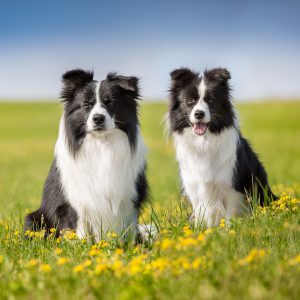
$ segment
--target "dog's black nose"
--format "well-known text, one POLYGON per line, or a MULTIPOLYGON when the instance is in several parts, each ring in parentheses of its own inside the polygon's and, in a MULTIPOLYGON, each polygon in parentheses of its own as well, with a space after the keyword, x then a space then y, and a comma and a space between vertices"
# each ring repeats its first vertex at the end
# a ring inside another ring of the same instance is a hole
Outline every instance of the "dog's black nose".
POLYGON ((199 119, 203 119, 205 116, 205 112, 201 110, 196 110, 194 116, 195 114, 195 118, 201 120, 199 119))
POLYGON ((96 125, 100 125, 104 123, 103 122, 105 121, 105 115, 101 114, 96 114, 93 116, 93 120, 96 125))

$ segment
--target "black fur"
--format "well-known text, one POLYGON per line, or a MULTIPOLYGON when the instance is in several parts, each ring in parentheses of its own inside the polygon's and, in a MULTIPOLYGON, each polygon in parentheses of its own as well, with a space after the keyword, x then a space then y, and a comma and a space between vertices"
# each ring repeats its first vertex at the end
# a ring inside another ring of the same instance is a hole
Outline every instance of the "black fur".
MULTIPOLYGON (((90 112, 96 101, 96 93, 95 95, 97 81, 93 80, 93 73, 77 69, 66 73, 62 76, 63 86, 61 96, 64 107, 64 124, 68 145, 72 155, 76 156, 87 134, 87 121, 90 112)), ((138 103, 139 95, 138 78, 132 77, 121 76, 114 73, 109 73, 106 79, 101 82, 100 87, 98 91, 102 107, 106 109, 109 115, 113 117, 117 128, 123 131, 127 134, 132 151, 135 151, 138 126, 138 103)), ((65 197, 61 183, 60 172, 56 164, 55 157, 45 183, 44 188, 41 205, 39 209, 27 215, 25 219, 24 230, 39 230, 44 227, 48 233, 50 228, 58 228, 57 233, 63 229, 76 229, 78 216, 65 197)), ((145 167, 140 173, 136 179, 137 199, 132 199, 138 212, 147 196, 148 187, 145 167)))
MULTIPOLYGON (((187 68, 181 68, 170 73, 171 79, 169 110, 170 131, 181 134, 184 129, 192 125, 189 119, 189 116, 195 105, 199 100, 199 85, 203 77, 187 68)), ((226 128, 234 127, 239 131, 235 122, 236 116, 231 101, 231 97, 230 93, 231 89, 228 81, 231 77, 228 69, 218 68, 204 71, 205 82, 207 87, 204 99, 209 108, 211 119, 207 129, 214 134, 219 134, 226 128)), ((264 168, 257 156, 248 143, 239 132, 240 142, 237 148, 237 158, 233 181, 235 189, 240 192, 253 195, 253 190, 257 190, 257 195, 262 205, 266 196, 272 199, 276 199, 269 186, 266 173, 264 168)))
POLYGON ((144 202, 149 196, 148 191, 149 193, 149 188, 146 176, 146 172, 147 166, 145 165, 144 169, 140 172, 136 181, 136 188, 138 196, 136 200, 135 201, 135 206, 138 211, 139 211, 144 202))
POLYGON ((34 230, 36 231, 44 228, 48 234, 50 228, 58 228, 57 233, 63 229, 72 229, 76 228, 77 220, 77 214, 73 208, 69 205, 63 194, 62 187, 60 181, 60 176, 59 171, 56 165, 56 160, 54 159, 44 186, 41 205, 39 209, 27 215, 25 219, 25 230, 34 230))
POLYGON ((240 140, 237 149, 237 159, 236 166, 234 172, 234 176, 233 181, 235 190, 236 190, 242 193, 246 193, 253 196, 258 200, 260 205, 263 205, 266 197, 271 200, 276 200, 277 198, 272 192, 269 186, 267 175, 265 169, 257 156, 246 139, 242 137, 239 132, 240 140))

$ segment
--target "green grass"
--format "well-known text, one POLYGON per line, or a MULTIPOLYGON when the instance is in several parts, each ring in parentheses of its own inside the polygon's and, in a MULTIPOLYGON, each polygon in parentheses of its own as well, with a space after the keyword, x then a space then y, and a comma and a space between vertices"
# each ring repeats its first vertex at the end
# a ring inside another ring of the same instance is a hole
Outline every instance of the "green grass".
MULTIPOLYGON (((152 202, 164 233, 159 235, 157 243, 138 246, 129 245, 120 256, 115 253, 115 249, 122 246, 117 238, 111 238, 106 246, 97 245, 95 256, 88 253, 93 245, 81 241, 64 239, 59 242, 54 237, 46 241, 37 237, 30 241, 24 240, 21 234, 23 218, 26 210, 36 209, 39 204, 44 181, 51 163, 61 110, 60 105, 53 103, 0 103, 0 221, 0 266, 0 298, 71 298, 129 299, 133 298, 152 299, 238 299, 242 298, 254 299, 299 299, 300 260, 294 259, 300 252, 300 220, 297 200, 282 198, 282 204, 242 220, 237 220, 229 227, 215 229, 212 233, 205 233, 198 238, 199 233, 196 229, 190 234, 186 228, 188 204, 180 200, 177 166, 171 141, 164 136, 163 116, 167 109, 166 103, 143 103, 141 110, 141 126, 148 149, 148 175, 151 187, 152 202), (57 257, 65 257, 71 260, 62 266, 56 265, 57 257), (73 269, 87 260, 92 262, 77 273, 73 269), (60 254, 53 253, 57 247, 64 251, 60 254)), ((300 102, 268 102, 238 105, 242 131, 259 154, 268 172, 270 183, 277 194, 287 190, 293 194, 299 193, 300 153, 300 102)), ((150 220, 151 210, 148 204, 143 214, 146 220, 150 220)))

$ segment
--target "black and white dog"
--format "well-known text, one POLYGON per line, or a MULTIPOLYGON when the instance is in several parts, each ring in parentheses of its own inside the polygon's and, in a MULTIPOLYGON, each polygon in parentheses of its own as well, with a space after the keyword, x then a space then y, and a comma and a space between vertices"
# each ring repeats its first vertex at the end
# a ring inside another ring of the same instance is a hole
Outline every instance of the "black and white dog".
POLYGON ((80 70, 67 71, 63 76, 62 101, 64 105, 64 111, 61 119, 58 138, 56 143, 54 160, 44 187, 41 207, 36 211, 27 215, 25 222, 25 230, 37 230, 43 227, 47 229, 57 226, 58 232, 63 229, 74 229, 79 237, 92 234, 98 241, 108 230, 120 233, 127 231, 134 237, 137 232, 137 222, 141 205, 147 195, 147 182, 145 173, 146 163, 145 158, 146 148, 140 133, 138 117, 138 101, 139 95, 138 78, 121 76, 114 73, 108 74, 105 80, 98 82, 93 79, 93 73, 80 70))
POLYGON ((171 72, 171 84, 168 119, 171 133, 174 139, 177 159, 179 164, 182 186, 193 207, 193 214, 196 224, 204 223, 208 226, 217 225, 221 218, 229 219, 236 215, 241 215, 247 212, 249 208, 248 194, 254 196, 252 191, 256 191, 256 195, 261 205, 267 197, 271 199, 275 197, 270 190, 265 169, 247 141, 241 135, 235 110, 231 102, 229 81, 230 73, 225 69, 218 68, 205 71, 202 77, 185 67, 171 72))

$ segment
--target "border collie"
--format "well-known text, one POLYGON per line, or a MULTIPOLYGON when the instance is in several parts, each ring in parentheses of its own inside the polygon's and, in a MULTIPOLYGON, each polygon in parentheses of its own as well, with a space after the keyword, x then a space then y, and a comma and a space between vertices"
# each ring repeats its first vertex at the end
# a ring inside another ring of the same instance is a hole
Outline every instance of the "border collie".
POLYGON ((181 68, 171 72, 171 82, 168 120, 171 133, 173 137, 182 183, 183 190, 192 204, 195 223, 199 225, 214 226, 218 224, 221 218, 229 219, 234 216, 240 216, 248 212, 250 207, 248 196, 256 197, 262 205, 266 199, 276 199, 271 191, 267 179, 267 175, 263 166, 247 141, 241 134, 239 127, 235 110, 231 102, 230 87, 228 82, 231 77, 227 69, 217 68, 210 70, 206 70, 202 76, 186 68, 181 68))
POLYGON ((87 235, 93 235, 97 241, 109 230, 120 234, 125 232, 133 237, 137 234, 137 222, 141 205, 147 196, 146 163, 145 158, 146 148, 140 133, 138 118, 138 102, 139 97, 138 78, 121 76, 114 73, 108 74, 105 80, 98 82, 93 79, 93 73, 77 69, 68 72, 63 75, 62 101, 64 105, 64 111, 60 122, 59 133, 55 148, 54 159, 47 179, 45 183, 41 205, 38 210, 26 216, 25 225, 25 230, 38 230, 44 227, 48 232, 50 228, 57 227, 57 232, 66 229, 74 229, 80 238, 87 235))

